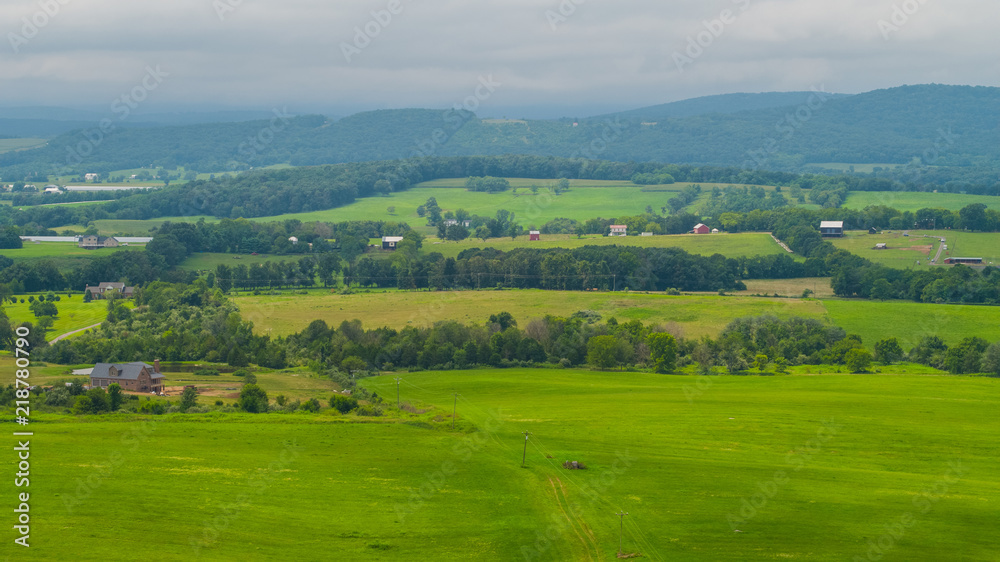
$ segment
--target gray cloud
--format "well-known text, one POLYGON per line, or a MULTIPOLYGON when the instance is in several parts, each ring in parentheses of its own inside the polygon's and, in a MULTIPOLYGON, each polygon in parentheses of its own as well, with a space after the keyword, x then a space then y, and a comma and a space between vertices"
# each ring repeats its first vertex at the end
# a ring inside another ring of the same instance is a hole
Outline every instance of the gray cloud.
POLYGON ((641 0, 499 0, 418 2, 399 0, 400 12, 386 19, 391 0, 342 0, 331 4, 300 0, 176 0, 160 3, 127 3, 105 0, 0 0, 0 79, 5 86, 0 98, 2 105, 72 105, 105 106, 140 83, 147 66, 159 66, 171 76, 145 101, 151 111, 160 105, 335 107, 443 107, 461 100, 475 88, 480 75, 492 74, 503 86, 487 103, 496 107, 543 106, 558 108, 613 106, 625 108, 724 92, 798 90, 822 84, 830 91, 857 92, 898 85, 931 82, 998 85, 1000 73, 994 54, 1000 41, 992 27, 1000 14, 1000 5, 964 0, 839 0, 730 0, 665 2, 641 0), (700 36, 705 45, 681 73, 674 57, 700 36), (22 19, 46 21, 30 39, 22 19), (897 18, 893 25, 894 6, 915 13, 897 18), (347 62, 342 45, 354 46, 347 62), (59 13, 42 16, 44 4, 59 13), (728 9, 730 23, 716 24, 728 9), (895 26, 893 31, 879 26, 880 19, 895 26))

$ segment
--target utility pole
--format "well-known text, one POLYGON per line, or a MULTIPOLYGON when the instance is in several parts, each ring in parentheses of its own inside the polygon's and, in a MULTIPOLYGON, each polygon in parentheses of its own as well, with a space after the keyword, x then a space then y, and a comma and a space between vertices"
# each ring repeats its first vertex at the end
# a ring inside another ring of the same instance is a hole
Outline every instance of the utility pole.
POLYGON ((630 515, 626 512, 620 512, 616 514, 620 517, 620 536, 619 555, 623 554, 622 544, 623 542, 623 524, 624 516, 630 515))
POLYGON ((457 409, 457 398, 459 395, 458 393, 454 393, 454 397, 453 416, 453 423, 452 428, 454 431, 455 427, 455 421, 457 409))
POLYGON ((524 450, 522 458, 522 463, 521 467, 523 468, 525 467, 526 457, 526 448, 529 436, 531 435, 531 433, 527 431, 523 432, 523 433, 525 437, 524 450))
POLYGON ((613 274, 613 292, 616 292, 616 274, 613 274))
POLYGON ((401 380, 401 378, 399 377, 395 377, 395 380, 397 384, 397 408, 398 410, 400 406, 399 391, 399 384, 401 380))

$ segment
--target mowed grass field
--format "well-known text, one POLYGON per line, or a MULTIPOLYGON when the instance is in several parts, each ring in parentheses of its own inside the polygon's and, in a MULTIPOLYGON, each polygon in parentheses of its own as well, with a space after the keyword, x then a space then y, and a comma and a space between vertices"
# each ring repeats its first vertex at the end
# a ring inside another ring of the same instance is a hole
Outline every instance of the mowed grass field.
POLYGON ((33 261, 48 260, 53 262, 59 270, 65 271, 81 265, 85 262, 96 257, 106 256, 119 250, 144 251, 145 245, 121 246, 117 248, 108 248, 96 250, 90 250, 79 248, 77 244, 72 242, 33 242, 25 241, 22 248, 0 250, 0 254, 17 261, 33 261))
POLYGON ((944 238, 947 248, 941 255, 939 266, 949 257, 984 257, 984 263, 1000 264, 1000 233, 985 233, 950 230, 938 230, 932 231, 910 230, 908 236, 903 236, 902 231, 887 231, 874 235, 855 231, 847 233, 845 237, 829 239, 835 246, 889 267, 923 269, 935 266, 929 263, 936 255, 941 244, 940 239, 944 238), (875 250, 877 243, 887 243, 888 250, 875 250))
POLYGON ((902 211, 910 211, 915 212, 924 208, 941 208, 956 211, 970 204, 981 203, 994 210, 1000 210, 1000 197, 984 195, 976 195, 945 193, 919 192, 851 192, 842 207, 850 209, 863 209, 869 206, 885 206, 902 211))
MULTIPOLYGON (((324 412, 318 415, 180 414, 149 418, 36 415, 31 472, 32 549, 19 552, 17 560, 110 559, 127 552, 137 559, 523 560, 614 560, 619 538, 619 511, 625 511, 623 550, 650 560, 848 560, 866 555, 871 543, 882 544, 885 560, 994 560, 999 541, 992 531, 1000 511, 999 459, 995 453, 999 379, 935 376, 877 376, 693 377, 627 373, 509 369, 402 374, 400 398, 432 411, 426 415, 366 420, 324 412), (459 392, 456 431, 450 431, 451 400, 459 392), (565 459, 583 462, 588 470, 569 471, 560 466, 565 459), (900 537, 885 534, 905 516, 908 523, 900 537), (530 432, 524 469, 520 467, 525 431, 530 432)), ((393 396, 397 382, 387 375, 361 382, 382 396, 393 396)), ((18 491, 10 478, 1 486, 9 498, 18 491)))
POLYGON ((462 323, 483 323, 492 314, 507 311, 523 326, 532 319, 547 315, 566 316, 582 310, 595 310, 605 319, 615 316, 620 322, 636 319, 648 323, 674 324, 688 337, 714 336, 732 320, 738 317, 769 314, 785 317, 796 316, 823 318, 826 312, 821 301, 810 300, 745 297, 723 297, 702 295, 670 296, 658 294, 595 292, 571 292, 532 290, 437 292, 387 291, 344 295, 313 292, 308 295, 238 296, 233 298, 244 318, 253 322, 258 334, 285 335, 303 330, 312 320, 321 319, 335 327, 345 320, 361 319, 367 328, 387 326, 398 329, 408 326, 430 326, 439 321, 452 320, 462 323))
POLYGON ((647 237, 629 236, 624 238, 589 235, 579 238, 573 235, 542 235, 539 241, 529 241, 529 236, 523 236, 513 240, 509 238, 490 238, 485 241, 475 238, 471 238, 461 241, 442 241, 435 238, 425 241, 423 252, 438 252, 447 257, 457 257, 461 251, 474 248, 493 248, 504 251, 510 251, 519 248, 547 249, 556 248, 579 248, 592 245, 599 246, 623 246, 649 248, 678 248, 693 254, 708 255, 721 254, 730 258, 747 256, 788 254, 766 233, 751 233, 729 234, 724 233, 711 235, 668 235, 647 237))
POLYGON ((0 138, 0 153, 33 148, 44 145, 47 141, 45 139, 37 138, 0 138))
MULTIPOLYGON (((107 316, 107 302, 96 300, 89 303, 83 302, 83 294, 75 291, 70 298, 64 293, 60 293, 61 300, 54 303, 59 313, 51 330, 47 332, 46 339, 51 340, 58 336, 97 324, 103 323, 107 316)), ((9 302, 3 304, 3 309, 13 323, 18 324, 25 322, 37 323, 37 319, 30 310, 30 304, 24 296, 18 296, 25 299, 25 303, 10 304, 9 302)), ((126 301, 126 306, 132 306, 131 301, 126 301)))
MULTIPOLYGON (((305 329, 312 320, 321 319, 334 327, 346 320, 360 319, 367 328, 387 326, 398 329, 408 326, 429 326, 439 321, 452 320, 463 323, 483 323, 492 314, 509 311, 523 327, 532 319, 547 315, 566 316, 582 310, 595 310, 605 319, 614 317, 621 321, 637 319, 647 323, 669 324, 686 337, 716 336, 735 318, 771 314, 784 318, 795 316, 818 319, 844 328, 847 332, 860 335, 869 349, 881 338, 897 337, 907 352, 925 336, 937 335, 952 345, 966 337, 979 336, 991 342, 1000 340, 1000 325, 995 307, 963 305, 937 305, 903 301, 879 302, 858 300, 814 299, 703 295, 668 296, 660 294, 523 290, 452 292, 414 292, 396 291, 372 292, 344 295, 315 291, 307 295, 237 296, 233 298, 245 319, 252 321, 258 334, 285 335, 305 329)), ((802 290, 829 280, 804 280, 788 286, 800 296, 802 290)), ((763 285, 748 288, 747 294, 772 294, 778 290, 763 285)))

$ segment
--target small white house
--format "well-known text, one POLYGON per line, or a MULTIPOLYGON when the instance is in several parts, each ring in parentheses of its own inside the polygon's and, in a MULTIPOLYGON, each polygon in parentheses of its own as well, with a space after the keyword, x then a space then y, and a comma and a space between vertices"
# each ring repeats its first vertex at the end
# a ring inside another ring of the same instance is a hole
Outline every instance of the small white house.
POLYGON ((611 225, 609 237, 623 237, 627 236, 627 225, 611 225))
POLYGON ((291 244, 296 245, 299 241, 297 237, 293 236, 289 238, 288 239, 288 240, 291 244))
POLYGON ((85 175, 85 181, 97 181, 99 177, 99 174, 95 173, 88 173, 86 174, 85 175))

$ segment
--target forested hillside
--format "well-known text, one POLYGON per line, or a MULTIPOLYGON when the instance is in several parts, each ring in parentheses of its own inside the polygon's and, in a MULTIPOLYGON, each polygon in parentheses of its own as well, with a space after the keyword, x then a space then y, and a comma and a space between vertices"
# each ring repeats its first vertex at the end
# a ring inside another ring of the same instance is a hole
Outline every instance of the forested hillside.
POLYGON ((997 193, 995 162, 1000 155, 1000 88, 925 85, 900 87, 851 96, 837 96, 813 92, 761 98, 760 105, 788 102, 784 107, 754 107, 756 98, 743 96, 664 106, 577 121, 480 120, 467 111, 418 109, 374 111, 334 121, 321 116, 290 117, 277 115, 270 120, 148 129, 120 129, 100 137, 82 130, 68 133, 35 150, 0 155, 3 179, 67 172, 103 172, 146 166, 183 167, 205 172, 240 170, 283 163, 301 166, 431 156, 522 154, 642 162, 713 164, 758 169, 800 170, 804 165, 835 162, 883 164, 918 163, 916 168, 878 171, 877 176, 978 193, 997 193), (741 111, 702 113, 727 103, 741 111))

